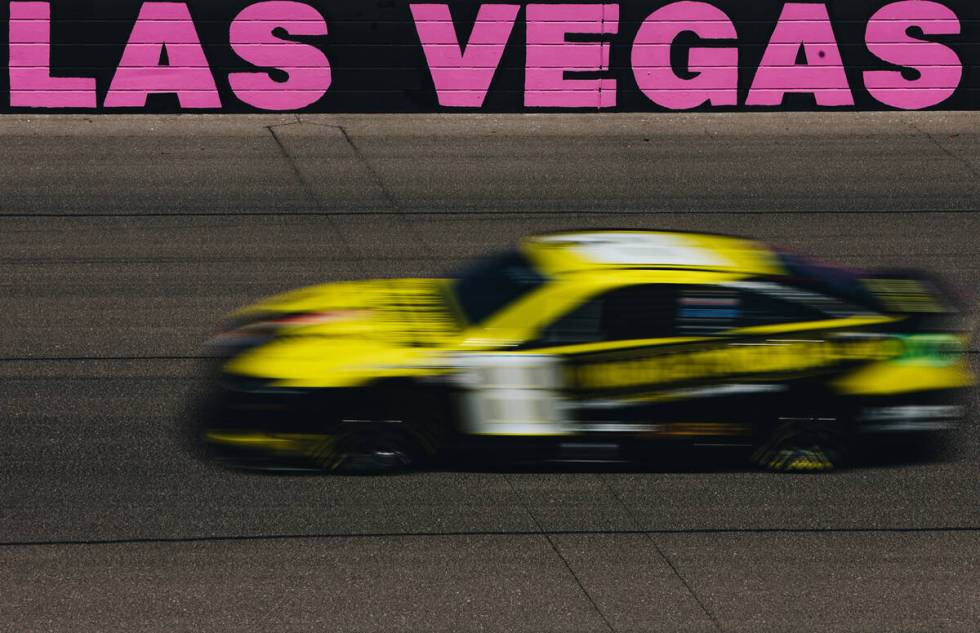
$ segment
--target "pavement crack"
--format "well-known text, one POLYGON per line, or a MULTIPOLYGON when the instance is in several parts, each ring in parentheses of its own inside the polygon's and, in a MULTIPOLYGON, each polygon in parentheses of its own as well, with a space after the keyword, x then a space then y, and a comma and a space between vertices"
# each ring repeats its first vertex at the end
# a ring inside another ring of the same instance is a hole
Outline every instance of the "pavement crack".
POLYGON ((666 554, 650 533, 646 533, 646 537, 651 543, 658 554, 670 568, 674 574, 681 582, 704 613, 711 621, 718 631, 723 632, 724 629, 719 619, 715 616, 685 577, 666 554))
POLYGON ((356 158, 366 171, 398 219, 403 223, 406 233, 412 237, 420 249, 430 255, 434 254, 432 250, 415 230, 411 222, 407 220, 405 212, 395 196, 386 185, 382 176, 367 159, 346 128, 342 125, 330 126, 338 129, 346 142, 353 152, 356 158))
POLYGON ((383 179, 380 174, 365 157, 344 126, 339 125, 329 127, 335 127, 341 134, 347 144, 353 152, 357 160, 363 167, 390 207, 400 214, 402 211, 401 207, 394 195, 385 184, 383 179))
MULTIPOLYGON (((716 630, 720 632, 724 631, 720 620, 708 607, 687 579, 663 550, 650 531, 641 532, 651 544, 661 559, 666 563, 673 573, 677 577, 708 619, 712 622, 716 630)), ((617 502, 621 506, 633 525, 639 530, 643 527, 631 509, 625 501, 609 483, 607 477, 600 477, 605 487, 617 502)))
POLYGON ((556 544, 552 536, 548 534, 544 534, 547 541, 573 578, 581 591, 591 605, 593 609, 598 615, 609 631, 616 631, 591 595, 585 587, 578 575, 559 548, 556 544))
POLYGON ((949 157, 963 165, 975 178, 980 179, 980 171, 968 160, 953 152, 943 144, 929 132, 926 131, 917 126, 914 120, 908 119, 905 121, 913 130, 929 139, 939 150, 949 157))
MULTIPOLYGON (((406 212, 394 194, 385 183, 384 179, 381 174, 369 161, 346 128, 339 124, 324 124, 306 121, 297 115, 295 122, 285 125, 309 125, 337 130, 351 150, 357 163, 364 169, 369 179, 379 192, 390 210, 386 215, 391 215, 397 218, 404 226, 405 233, 413 238, 420 250, 431 256, 433 251, 417 232, 408 217, 415 214, 406 212)), ((279 138, 275 133, 272 126, 268 126, 283 153, 289 158, 290 163, 308 192, 312 194, 312 189, 302 175, 279 138)), ((360 215, 360 213, 343 213, 333 214, 324 212, 323 215, 360 215)))
MULTIPOLYGON (((274 125, 265 126, 274 140, 281 154, 286 161, 308 200, 318 209, 322 209, 322 203, 307 180, 277 133, 274 125)), ((295 125, 298 123, 287 123, 286 125, 295 125)))
POLYGON ((280 137, 276 132, 276 127, 303 125, 297 114, 295 121, 279 125, 271 125, 265 126, 274 140, 280 152, 290 167, 308 200, 317 211, 319 215, 326 217, 327 222, 349 255, 355 255, 354 250, 335 220, 333 215, 325 211, 323 202, 316 193, 310 182, 306 178, 280 137))
POLYGON ((515 487, 509 477, 505 477, 505 480, 523 508, 537 528, 537 534, 544 536, 550 546, 575 581, 581 591, 609 631, 616 631, 613 627, 594 599, 585 587, 578 575, 574 570, 569 562, 555 542, 552 533, 545 532, 542 525, 522 495, 515 487))

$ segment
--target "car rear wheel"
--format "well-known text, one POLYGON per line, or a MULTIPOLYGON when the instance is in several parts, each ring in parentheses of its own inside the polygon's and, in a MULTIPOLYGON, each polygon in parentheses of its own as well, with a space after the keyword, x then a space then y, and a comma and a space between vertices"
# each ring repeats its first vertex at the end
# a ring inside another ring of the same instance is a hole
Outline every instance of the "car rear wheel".
POLYGON ((838 469, 844 464, 847 444, 847 433, 842 419, 838 417, 811 417, 781 417, 772 425, 758 443, 751 459, 757 465, 770 471, 808 473, 826 472, 838 469))

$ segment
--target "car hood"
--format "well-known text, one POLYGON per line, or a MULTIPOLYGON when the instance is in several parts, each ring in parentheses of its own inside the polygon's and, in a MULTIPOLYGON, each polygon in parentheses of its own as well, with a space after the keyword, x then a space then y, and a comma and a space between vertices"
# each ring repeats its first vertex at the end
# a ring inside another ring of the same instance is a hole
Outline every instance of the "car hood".
POLYGON ((265 299, 234 314, 233 318, 249 326, 258 323, 272 328, 280 335, 299 336, 352 336, 384 339, 395 344, 415 346, 439 345, 460 332, 461 325, 449 302, 449 280, 433 279, 390 279, 332 283, 309 287, 265 299))
POLYGON ((233 326, 222 336, 229 339, 252 340, 226 362, 226 373, 267 379, 283 386, 309 387, 350 386, 370 379, 435 372, 433 361, 440 351, 458 340, 462 326, 452 307, 447 279, 395 279, 332 283, 305 288, 265 299, 232 315, 233 326))

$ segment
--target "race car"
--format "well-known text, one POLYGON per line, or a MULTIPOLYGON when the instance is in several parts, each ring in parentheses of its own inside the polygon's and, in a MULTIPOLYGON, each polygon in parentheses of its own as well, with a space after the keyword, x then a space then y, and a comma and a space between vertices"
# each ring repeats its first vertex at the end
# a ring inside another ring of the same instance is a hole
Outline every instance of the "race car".
POLYGON ((930 275, 908 271, 857 272, 819 263, 745 239, 723 235, 636 230, 565 231, 528 237, 514 249, 488 257, 453 278, 350 281, 313 286, 263 300, 232 315, 213 344, 222 358, 206 408, 193 432, 212 460, 243 468, 320 470, 344 473, 382 473, 442 463, 456 455, 539 460, 640 460, 666 447, 706 444, 744 446, 747 457, 766 470, 803 472, 827 471, 844 465, 855 440, 904 434, 917 438, 949 431, 964 414, 964 399, 974 380, 962 354, 967 338, 958 301, 930 275))

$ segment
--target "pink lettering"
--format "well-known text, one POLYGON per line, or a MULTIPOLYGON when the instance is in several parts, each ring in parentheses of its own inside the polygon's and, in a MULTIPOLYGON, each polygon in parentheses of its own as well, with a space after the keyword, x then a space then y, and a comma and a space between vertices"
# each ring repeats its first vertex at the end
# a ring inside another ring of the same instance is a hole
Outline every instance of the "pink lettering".
POLYGON ((59 108, 93 108, 97 107, 96 82, 94 78, 70 77, 52 77, 50 66, 50 4, 46 2, 11 2, 9 6, 9 71, 10 103, 12 107, 59 108))
POLYGON ((918 27, 925 35, 954 35, 960 33, 960 23, 955 13, 940 3, 917 0, 907 0, 883 6, 869 20, 866 32, 866 43, 870 52, 886 62, 915 69, 919 76, 915 79, 905 79, 900 70, 864 71, 864 82, 871 96, 883 104, 902 109, 915 110, 939 104, 955 92, 962 78, 962 64, 955 51, 944 44, 920 40, 909 36, 909 28, 918 27))
POLYGON ((105 99, 104 107, 144 107, 149 93, 176 93, 182 108, 220 108, 222 103, 187 5, 181 2, 146 2, 142 6, 105 99), (166 48, 169 65, 160 65, 161 55, 166 48))
POLYGON ((410 8, 436 91, 438 103, 444 106, 469 107, 480 107, 483 103, 520 9, 520 5, 496 4, 485 4, 480 7, 465 52, 457 37, 448 6, 444 4, 411 4, 410 8))
POLYGON ((784 6, 747 96, 746 106, 771 106, 780 105, 786 92, 814 94, 818 106, 846 106, 854 103, 825 4, 803 3, 788 3, 784 6), (806 64, 796 65, 795 59, 801 45, 805 54, 806 64))
POLYGON ((584 107, 607 108, 616 105, 616 79, 564 79, 566 71, 603 71, 609 68, 610 42, 566 42, 566 34, 616 34, 618 29, 619 4, 528 4, 527 9, 527 48, 524 104, 533 107, 584 107))
POLYGON ((240 12, 231 24, 230 41, 233 50, 243 59, 256 66, 278 68, 289 75, 285 81, 277 82, 266 72, 250 72, 230 73, 228 78, 232 90, 243 102, 260 109, 277 111, 299 109, 313 104, 323 96, 331 84, 331 72, 328 60, 324 53, 311 45, 279 39, 273 33, 274 29, 281 28, 291 35, 320 36, 328 34, 326 22, 314 7, 298 2, 288 1, 267 1, 250 5, 240 12))
POLYGON ((697 76, 689 79, 678 78, 671 66, 671 45, 679 34, 686 31, 695 32, 701 39, 735 39, 737 35, 734 25, 722 10, 703 2, 683 1, 667 5, 651 13, 640 27, 634 40, 631 58, 631 64, 638 87, 653 102, 670 109, 690 109, 707 102, 715 106, 737 105, 738 51, 736 47, 726 48, 692 47, 689 52, 688 69, 697 76))

